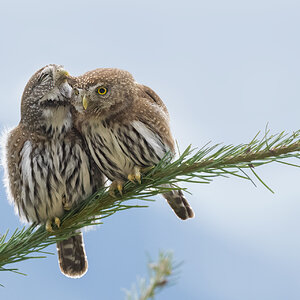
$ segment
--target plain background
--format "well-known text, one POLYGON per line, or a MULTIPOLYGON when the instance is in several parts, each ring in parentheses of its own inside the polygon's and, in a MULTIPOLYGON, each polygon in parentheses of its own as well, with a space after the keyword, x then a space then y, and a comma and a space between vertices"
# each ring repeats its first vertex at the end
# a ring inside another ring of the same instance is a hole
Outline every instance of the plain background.
MULTIPOLYGON (((36 70, 49 63, 62 64, 74 76, 98 67, 117 67, 130 71, 137 81, 153 88, 165 102, 170 112, 172 129, 182 151, 190 144, 200 147, 209 141, 213 143, 236 144, 249 142, 259 130, 263 131, 268 121, 272 134, 284 130, 291 132, 299 129, 300 69, 299 52, 300 2, 296 0, 210 1, 90 1, 2 1, 0 3, 0 72, 1 94, 0 125, 2 129, 16 125, 20 117, 20 98, 26 82, 36 70)), ((173 250, 176 261, 184 261, 177 284, 162 291, 155 299, 190 300, 208 299, 235 300, 300 299, 300 243, 299 239, 300 213, 299 184, 300 170, 274 163, 256 170, 275 192, 274 196, 258 182, 257 189, 251 183, 234 178, 221 178, 208 185, 188 185, 193 195, 188 197, 197 215, 194 219, 184 222, 177 219, 163 199, 159 197, 149 208, 122 212, 108 218, 100 228, 84 235, 89 262, 89 270, 86 276, 79 280, 68 279, 59 273, 56 255, 40 260, 32 260, 16 265, 29 276, 0 273, 0 282, 6 286, 0 289, 0 299, 113 299, 124 299, 122 288, 129 288, 139 275, 146 275, 147 254, 156 260, 159 250, 173 250)), ((5 191, 1 184, 0 233, 21 226, 6 198, 5 191)), ((47 249, 55 253, 55 246, 47 249)))

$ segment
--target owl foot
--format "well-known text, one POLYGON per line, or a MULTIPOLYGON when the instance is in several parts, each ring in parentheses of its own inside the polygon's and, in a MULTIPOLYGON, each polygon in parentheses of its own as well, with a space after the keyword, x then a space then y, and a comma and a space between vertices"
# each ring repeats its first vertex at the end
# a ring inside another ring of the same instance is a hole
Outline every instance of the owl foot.
POLYGON ((68 211, 71 210, 72 206, 71 202, 69 201, 67 201, 66 197, 64 194, 63 199, 62 201, 64 210, 68 211))
POLYGON ((54 231, 52 227, 52 222, 49 218, 46 222, 45 228, 46 230, 47 231, 51 233, 55 232, 54 231))
MULTIPOLYGON (((52 225, 52 220, 50 219, 49 218, 46 222, 45 227, 46 231, 50 232, 48 233, 53 233, 54 231, 52 225)), ((60 228, 61 222, 59 218, 57 217, 54 218, 54 223, 56 224, 57 228, 60 228)))
POLYGON ((129 174, 128 176, 128 180, 134 183, 136 180, 140 185, 141 183, 141 168, 137 166, 135 166, 133 170, 133 174, 129 174))
POLYGON ((140 185, 141 183, 141 174, 144 173, 148 172, 149 171, 154 168, 154 166, 146 167, 142 168, 138 166, 135 166, 133 170, 133 174, 129 174, 128 176, 128 180, 134 183, 136 180, 140 185))
POLYGON ((109 189, 109 193, 112 197, 116 197, 115 192, 116 188, 117 189, 122 197, 123 193, 123 181, 118 180, 114 180, 110 186, 109 189))
POLYGON ((59 218, 57 217, 55 217, 54 221, 57 227, 60 228, 61 222, 59 218))
POLYGON ((71 210, 72 206, 70 202, 67 202, 63 203, 63 206, 64 210, 68 211, 71 210))

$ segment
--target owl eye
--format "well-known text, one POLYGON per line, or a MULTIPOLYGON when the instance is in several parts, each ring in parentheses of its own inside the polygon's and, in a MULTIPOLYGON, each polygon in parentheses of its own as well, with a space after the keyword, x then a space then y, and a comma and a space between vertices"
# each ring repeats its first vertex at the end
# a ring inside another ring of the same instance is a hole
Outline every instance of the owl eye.
POLYGON ((107 89, 104 87, 100 87, 97 89, 97 93, 101 95, 105 95, 107 93, 107 89))
POLYGON ((79 93, 78 89, 74 89, 74 93, 75 95, 79 95, 79 93))

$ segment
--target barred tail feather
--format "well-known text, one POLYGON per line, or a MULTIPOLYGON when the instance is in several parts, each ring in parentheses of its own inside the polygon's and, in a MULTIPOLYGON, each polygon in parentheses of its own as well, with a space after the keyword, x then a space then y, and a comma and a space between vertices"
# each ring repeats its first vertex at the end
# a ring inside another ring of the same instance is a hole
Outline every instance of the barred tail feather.
POLYGON ((57 242, 57 247, 59 264, 61 271, 65 276, 73 278, 79 278, 83 276, 87 272, 88 266, 87 258, 85 252, 83 238, 81 232, 80 234, 63 241, 57 242))
POLYGON ((164 197, 175 213, 180 219, 185 220, 194 217, 194 213, 191 207, 186 199, 183 194, 181 190, 174 190, 163 194, 164 197))

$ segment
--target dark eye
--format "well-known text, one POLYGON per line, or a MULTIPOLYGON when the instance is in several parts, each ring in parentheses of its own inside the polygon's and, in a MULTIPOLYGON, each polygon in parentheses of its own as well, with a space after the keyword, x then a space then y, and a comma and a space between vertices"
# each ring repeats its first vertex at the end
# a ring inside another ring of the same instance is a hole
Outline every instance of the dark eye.
POLYGON ((104 87, 100 87, 97 89, 97 93, 101 95, 105 95, 107 93, 107 89, 104 87))
POLYGON ((73 89, 75 95, 79 95, 79 93, 78 89, 74 88, 76 89, 73 89))

